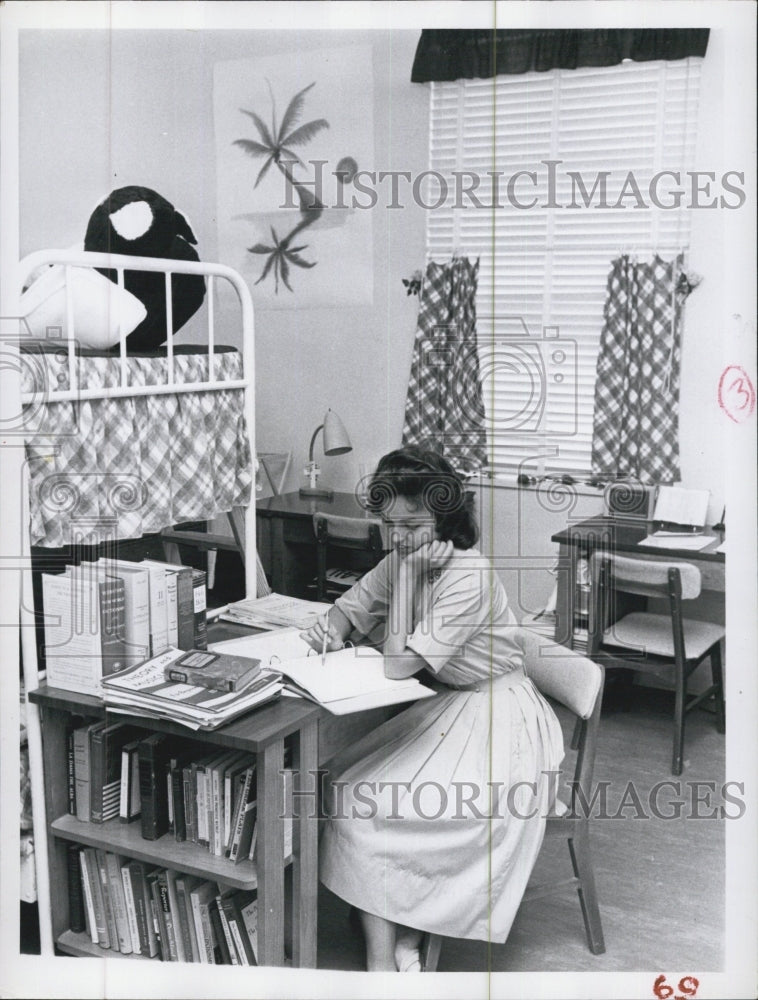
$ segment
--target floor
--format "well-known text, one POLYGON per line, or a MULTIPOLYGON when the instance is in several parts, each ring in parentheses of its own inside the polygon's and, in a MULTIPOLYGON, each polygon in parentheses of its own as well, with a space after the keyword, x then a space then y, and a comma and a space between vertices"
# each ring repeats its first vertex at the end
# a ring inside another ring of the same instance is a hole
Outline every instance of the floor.
MULTIPOLYGON (((675 814, 674 795, 685 802, 679 818, 641 818, 648 809, 649 794, 657 783, 670 778, 672 698, 668 692, 636 688, 620 704, 609 690, 602 717, 595 773, 597 781, 609 781, 606 818, 594 820, 591 841, 606 948, 605 955, 593 956, 587 948, 578 897, 573 890, 522 905, 506 944, 444 939, 437 971, 629 971, 657 969, 720 971, 723 960, 725 846, 724 821, 693 817, 693 812, 708 817, 722 802, 701 785, 702 803, 692 808, 693 781, 714 782, 719 790, 724 780, 724 737, 716 732, 714 715, 701 709, 688 715, 684 770, 679 791, 664 785, 657 796, 658 814, 675 814)), ((364 970, 363 938, 350 922, 347 906, 321 886, 319 910, 319 969, 364 970)), ((563 838, 551 838, 545 843, 533 875, 539 883, 571 876, 569 853, 563 838)), ((567 715, 561 718, 566 746, 570 745, 571 729, 567 715)))

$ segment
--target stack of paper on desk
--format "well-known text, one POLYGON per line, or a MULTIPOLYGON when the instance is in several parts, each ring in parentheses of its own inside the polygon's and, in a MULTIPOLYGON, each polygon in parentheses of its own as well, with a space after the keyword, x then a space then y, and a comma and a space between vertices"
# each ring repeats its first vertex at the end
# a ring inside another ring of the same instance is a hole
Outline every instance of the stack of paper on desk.
POLYGON ((278 629, 282 627, 292 627, 306 630, 315 623, 318 617, 329 611, 332 605, 328 603, 310 601, 272 593, 261 598, 248 598, 231 604, 227 610, 219 616, 221 620, 234 622, 252 627, 268 629, 278 629))
POLYGON ((375 707, 405 702, 432 696, 435 692, 421 684, 415 677, 399 680, 388 679, 384 673, 384 658, 380 652, 368 646, 350 647, 326 654, 326 662, 322 664, 321 658, 299 635, 297 629, 283 629, 269 634, 238 638, 212 644, 210 648, 215 651, 254 657, 293 682, 298 692, 322 705, 334 714, 340 715, 375 707))

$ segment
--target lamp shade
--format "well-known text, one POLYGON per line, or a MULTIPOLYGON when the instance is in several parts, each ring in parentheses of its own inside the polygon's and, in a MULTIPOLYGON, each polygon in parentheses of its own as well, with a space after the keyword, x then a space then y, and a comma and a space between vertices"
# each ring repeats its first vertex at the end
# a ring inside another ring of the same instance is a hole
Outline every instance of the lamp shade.
POLYGON ((340 455, 351 451, 352 447, 345 427, 336 413, 330 409, 325 413, 323 428, 323 440, 324 454, 328 456, 340 455))

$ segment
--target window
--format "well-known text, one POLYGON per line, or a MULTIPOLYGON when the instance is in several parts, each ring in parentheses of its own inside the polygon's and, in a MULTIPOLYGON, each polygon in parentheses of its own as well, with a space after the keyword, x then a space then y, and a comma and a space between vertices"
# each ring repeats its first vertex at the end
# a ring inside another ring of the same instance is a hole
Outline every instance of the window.
POLYGON ((689 244, 690 206, 699 197, 691 173, 693 167, 701 58, 671 62, 624 63, 615 67, 579 69, 430 84, 430 170, 422 190, 427 214, 427 257, 434 260, 461 254, 480 258, 477 323, 490 457, 493 473, 563 471, 581 475, 590 471, 595 369, 610 261, 622 252, 669 257, 689 244))

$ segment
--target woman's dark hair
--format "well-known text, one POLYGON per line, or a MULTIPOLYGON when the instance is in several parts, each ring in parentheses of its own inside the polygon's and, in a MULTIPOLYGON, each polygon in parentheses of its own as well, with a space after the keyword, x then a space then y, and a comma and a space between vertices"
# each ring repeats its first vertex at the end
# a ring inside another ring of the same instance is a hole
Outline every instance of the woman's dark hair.
POLYGON ((464 550, 473 547, 479 539, 479 529, 474 513, 474 493, 464 491, 463 481, 447 460, 437 453, 418 446, 407 446, 391 452, 380 459, 369 486, 366 506, 375 513, 390 512, 396 497, 419 498, 426 510, 433 515, 437 532, 442 541, 451 541, 455 547, 464 550))

